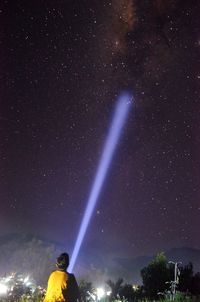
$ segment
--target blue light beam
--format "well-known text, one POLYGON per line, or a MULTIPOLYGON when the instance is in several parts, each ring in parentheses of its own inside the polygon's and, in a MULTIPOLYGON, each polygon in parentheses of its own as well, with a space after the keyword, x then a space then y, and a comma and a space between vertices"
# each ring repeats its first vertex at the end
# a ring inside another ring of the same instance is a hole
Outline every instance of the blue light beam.
POLYGON ((118 99, 117 105, 113 119, 108 136, 105 143, 102 156, 100 160, 96 176, 89 197, 86 209, 84 215, 73 251, 68 271, 72 272, 83 240, 89 223, 94 209, 100 193, 101 189, 107 173, 112 157, 118 143, 120 135, 122 129, 128 114, 129 109, 131 104, 132 96, 127 93, 123 93, 118 99))

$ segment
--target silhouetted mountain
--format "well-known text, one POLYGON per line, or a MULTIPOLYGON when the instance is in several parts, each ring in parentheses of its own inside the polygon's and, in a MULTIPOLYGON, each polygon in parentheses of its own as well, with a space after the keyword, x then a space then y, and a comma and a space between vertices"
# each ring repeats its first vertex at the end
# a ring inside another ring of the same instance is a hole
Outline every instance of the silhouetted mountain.
MULTIPOLYGON (((156 255, 152 256, 146 256, 131 258, 115 258, 116 265, 118 265, 121 267, 122 271, 126 270, 126 274, 125 278, 136 283, 141 281, 140 274, 141 269, 149 264, 151 261, 155 256, 156 255)), ((182 265, 186 265, 190 262, 192 262, 194 269, 194 271, 200 271, 200 250, 198 249, 191 248, 187 247, 184 247, 180 248, 174 248, 165 252, 166 257, 170 261, 178 262, 182 262, 182 265)))
POLYGON ((192 262, 194 269, 194 271, 200 271, 200 250, 187 247, 183 247, 181 248, 175 248, 170 250, 166 252, 167 259, 171 260, 172 261, 180 261, 184 265, 189 264, 187 263, 192 262))
MULTIPOLYGON (((13 271, 29 274, 40 284, 46 284, 49 273, 55 268, 55 259, 60 252, 66 251, 66 246, 65 248, 59 243, 52 242, 45 239, 37 238, 31 235, 8 234, 0 237, 0 276, 13 271)), ((78 258, 75 269, 75 273, 78 278, 84 278, 96 285, 101 284, 110 278, 115 280, 121 277, 127 282, 134 283, 141 283, 140 270, 147 265, 156 256, 145 256, 130 258, 114 258, 106 253, 101 253, 97 245, 92 247, 88 248, 87 252, 81 252, 78 258)), ((194 267, 194 271, 200 271, 200 250, 187 247, 180 248, 173 248, 165 253, 168 260, 175 261, 181 261, 183 265, 185 265, 192 261, 194 267)))

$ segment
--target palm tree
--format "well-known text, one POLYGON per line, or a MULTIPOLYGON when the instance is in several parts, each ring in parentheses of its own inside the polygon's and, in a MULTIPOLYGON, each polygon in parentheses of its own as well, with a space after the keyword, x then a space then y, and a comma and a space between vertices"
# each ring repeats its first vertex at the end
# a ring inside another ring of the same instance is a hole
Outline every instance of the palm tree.
POLYGON ((88 282, 82 279, 79 283, 79 289, 80 293, 81 301, 86 302, 87 302, 92 300, 91 295, 95 294, 94 293, 94 289, 91 282, 88 282))
POLYGON ((126 301, 134 301, 135 295, 133 287, 131 284, 127 284, 123 285, 123 286, 120 291, 120 296, 121 300, 126 299, 126 301))
POLYGON ((122 289, 122 287, 123 280, 124 279, 120 278, 115 282, 111 281, 110 279, 106 282, 107 284, 111 289, 110 301, 111 300, 120 298, 119 297, 120 290, 122 289))

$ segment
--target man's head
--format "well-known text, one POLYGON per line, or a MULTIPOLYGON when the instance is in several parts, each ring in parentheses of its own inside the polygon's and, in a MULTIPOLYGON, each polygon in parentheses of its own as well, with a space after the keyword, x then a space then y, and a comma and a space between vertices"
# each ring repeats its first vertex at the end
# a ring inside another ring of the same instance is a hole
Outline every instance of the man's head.
POLYGON ((69 255, 67 253, 63 253, 57 258, 56 263, 56 265, 59 269, 66 270, 69 264, 69 255))

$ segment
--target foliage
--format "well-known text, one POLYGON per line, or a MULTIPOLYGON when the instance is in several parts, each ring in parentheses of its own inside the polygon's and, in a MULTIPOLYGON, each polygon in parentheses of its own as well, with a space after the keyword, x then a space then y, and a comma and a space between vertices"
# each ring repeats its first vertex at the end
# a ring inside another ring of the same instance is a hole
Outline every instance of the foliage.
POLYGON ((199 295, 200 297, 200 272, 199 272, 197 273, 193 276, 192 289, 192 294, 196 296, 197 296, 199 295))
POLYGON ((122 288, 123 279, 121 278, 120 278, 115 282, 114 282, 110 280, 109 280, 106 282, 107 284, 111 289, 110 301, 111 300, 120 298, 119 297, 119 295, 122 288))
MULTIPOLYGON (((158 294, 160 291, 160 298, 166 296, 168 291, 169 294, 169 282, 174 280, 174 264, 169 264, 164 254, 165 253, 159 253, 153 261, 146 267, 141 270, 141 274, 143 282, 145 297, 151 299, 149 300, 155 299, 159 299, 158 294)), ((200 273, 193 274, 193 266, 190 262, 189 264, 185 266, 179 267, 180 275, 178 279, 177 290, 187 296, 179 295, 180 296, 178 301, 189 301, 186 299, 189 299, 188 296, 200 296, 200 273)))
POLYGON ((119 292, 119 295, 122 300, 123 298, 127 300, 125 301, 131 302, 129 301, 133 301, 135 295, 134 294, 134 290, 132 286, 133 285, 127 284, 126 284, 122 286, 119 292))
POLYGON ((193 266, 192 263, 189 263, 189 264, 185 266, 180 268, 180 281, 178 287, 179 291, 196 296, 200 295, 200 274, 199 272, 195 274, 194 274, 193 270, 193 266))
POLYGON ((164 292, 167 290, 167 286, 166 282, 170 282, 170 271, 168 267, 168 262, 164 253, 159 253, 153 261, 146 267, 141 270, 141 274, 143 282, 145 293, 148 298, 153 299, 158 299, 158 292, 164 292))
MULTIPOLYGON (((183 293, 177 293, 175 300, 172 301, 177 302, 199 302, 199 298, 192 297, 184 295, 183 293)), ((171 300, 169 299, 163 299, 162 302, 171 302, 171 300)))
POLYGON ((125 301, 127 302, 140 301, 138 300, 144 298, 144 293, 143 286, 139 286, 135 289, 134 290, 133 285, 125 283, 126 284, 123 284, 123 280, 124 279, 120 278, 115 282, 114 282, 110 280, 107 281, 107 283, 111 289, 110 301, 125 301))
MULTIPOLYGON (((134 290, 132 284, 123 284, 123 279, 119 278, 116 282, 109 280, 106 282, 109 286, 111 290, 111 294, 108 300, 117 302, 121 301, 128 302, 146 302, 161 299, 162 302, 169 302, 170 300, 166 298, 166 294, 169 287, 169 282, 174 280, 174 264, 169 264, 164 253, 159 253, 149 264, 141 270, 141 274, 143 282, 143 285, 138 287, 134 290), (158 295, 159 291, 162 295, 158 295)), ((200 302, 200 272, 195 274, 193 271, 193 266, 190 262, 188 265, 179 267, 180 272, 179 281, 177 285, 177 289, 179 292, 174 301, 177 302, 200 302)), ((48 263, 54 252, 53 248, 47 248, 42 242, 33 240, 32 238, 26 246, 25 259, 22 260, 20 252, 15 259, 19 258, 19 264, 22 263, 23 270, 27 270, 29 265, 31 269, 34 262, 28 263, 28 259, 33 257, 41 259, 46 256, 48 263)), ((23 287, 17 278, 16 282, 17 286, 13 287, 12 294, 9 298, 5 299, 0 298, 0 302, 39 302, 43 301, 43 292, 40 287, 34 293, 28 292, 28 288, 24 291, 23 287)), ((96 294, 94 289, 92 283, 82 279, 79 283, 80 293, 82 302, 91 302, 96 300, 96 294)), ((12 262, 15 268, 15 261, 12 262)), ((36 269, 40 269, 39 265, 36 269)), ((42 272, 44 268, 42 267, 42 272)))
POLYGON ((79 286, 80 296, 82 301, 84 302, 92 300, 91 298, 91 294, 94 294, 94 289, 91 282, 87 282, 87 281, 82 279, 81 281, 80 279, 79 286))
POLYGON ((178 287, 181 292, 191 292, 192 287, 193 275, 193 267, 192 263, 189 263, 189 264, 185 266, 180 268, 180 274, 179 287, 178 287))

